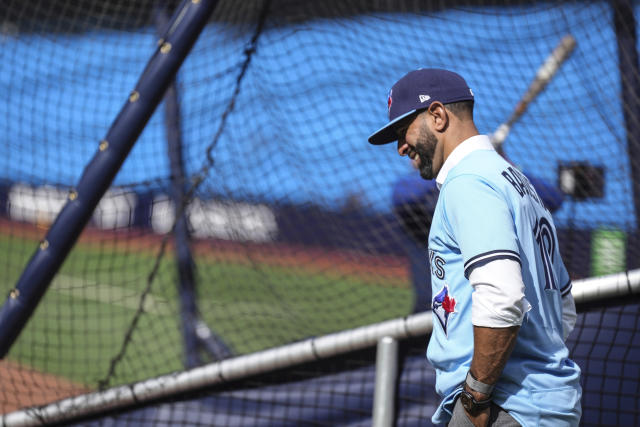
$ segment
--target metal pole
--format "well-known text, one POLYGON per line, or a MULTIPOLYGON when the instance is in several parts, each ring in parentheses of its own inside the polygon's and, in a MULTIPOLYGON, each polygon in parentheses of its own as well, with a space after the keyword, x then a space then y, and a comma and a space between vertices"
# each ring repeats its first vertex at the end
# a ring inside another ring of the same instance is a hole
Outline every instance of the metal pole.
MULTIPOLYGON (((167 145, 170 169, 171 183, 171 198, 173 202, 176 223, 174 229, 175 252, 179 279, 178 290, 180 298, 180 306, 183 338, 185 347, 185 368, 192 368, 200 365, 201 361, 198 352, 198 338, 196 332, 197 309, 196 300, 196 287, 194 269, 194 262, 191 249, 191 238, 188 226, 186 211, 180 208, 186 203, 185 196, 186 182, 182 146, 181 113, 179 105, 179 97, 175 77, 167 89, 164 99, 165 109, 165 122, 167 133, 167 145)), ((160 30, 164 30, 167 26, 169 18, 165 7, 159 5, 156 9, 156 24, 160 30)))
POLYGON ((148 63, 137 84, 103 140, 98 144, 98 150, 84 171, 76 188, 69 192, 68 200, 24 270, 15 288, 10 293, 0 312, 0 357, 4 357, 22 330, 91 216, 99 201, 111 184, 115 176, 161 99, 165 91, 207 22, 218 0, 185 0, 176 11, 164 36, 158 43, 158 48, 148 63))
MULTIPOLYGON (((175 253, 179 279, 178 288, 184 346, 184 365, 188 369, 198 366, 203 362, 200 349, 208 353, 212 360, 219 360, 232 356, 233 352, 230 347, 222 338, 212 331, 200 317, 197 301, 197 284, 195 270, 195 264, 191 247, 191 235, 188 223, 186 208, 188 190, 183 151, 183 143, 181 121, 181 115, 178 90, 175 77, 167 90, 164 98, 165 108, 165 121, 167 132, 168 153, 171 177, 171 198, 173 202, 176 221, 174 229, 175 253)), ((156 20, 158 28, 162 30, 168 26, 168 16, 165 8, 158 4, 156 11, 156 20)))
POLYGON ((395 414, 395 389, 398 370, 398 341, 389 335, 380 339, 377 344, 376 365, 376 379, 374 395, 373 414, 372 427, 392 427, 395 414))

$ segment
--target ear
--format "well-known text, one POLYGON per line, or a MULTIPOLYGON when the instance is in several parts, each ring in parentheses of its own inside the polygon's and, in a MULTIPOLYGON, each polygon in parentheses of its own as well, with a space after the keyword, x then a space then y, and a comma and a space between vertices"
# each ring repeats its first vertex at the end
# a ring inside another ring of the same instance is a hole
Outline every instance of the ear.
POLYGON ((434 130, 438 132, 442 132, 446 130, 448 126, 449 122, 449 118, 448 113, 446 109, 442 103, 438 101, 434 101, 428 109, 428 115, 434 130))

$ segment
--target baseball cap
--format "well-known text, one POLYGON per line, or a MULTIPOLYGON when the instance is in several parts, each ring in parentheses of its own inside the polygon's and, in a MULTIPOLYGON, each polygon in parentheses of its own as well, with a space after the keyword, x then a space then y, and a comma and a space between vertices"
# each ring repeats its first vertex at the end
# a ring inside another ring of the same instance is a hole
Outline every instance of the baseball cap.
POLYGON ((435 100, 445 104, 474 99, 473 93, 463 78, 455 72, 442 69, 430 68, 422 68, 408 73, 394 84, 389 92, 388 101, 389 123, 371 135, 368 140, 371 144, 380 145, 398 140, 395 129, 414 113, 428 108, 435 100))

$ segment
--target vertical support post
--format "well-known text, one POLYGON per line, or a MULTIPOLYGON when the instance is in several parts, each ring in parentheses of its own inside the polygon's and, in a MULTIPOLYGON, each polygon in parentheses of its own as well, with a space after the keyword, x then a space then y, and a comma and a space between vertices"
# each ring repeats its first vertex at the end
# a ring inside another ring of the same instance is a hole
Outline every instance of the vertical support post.
MULTIPOLYGON (((181 117, 179 105, 179 97, 174 76, 164 96, 165 110, 165 120, 167 135, 167 143, 171 180, 171 192, 170 197, 173 202, 176 219, 174 230, 174 237, 179 285, 179 295, 183 337, 185 348, 184 362, 187 369, 199 366, 201 361, 198 352, 198 339, 195 325, 198 318, 196 300, 196 287, 194 269, 194 262, 190 246, 191 238, 188 227, 186 212, 179 207, 185 202, 186 182, 182 146, 181 117)), ((158 5, 155 11, 157 27, 161 30, 165 29, 169 21, 165 7, 158 5)))
POLYGON ((27 265, 17 284, 0 310, 0 357, 4 357, 22 330, 90 218, 97 204, 109 187, 122 164, 162 98, 164 93, 207 22, 216 5, 218 0, 185 0, 177 9, 156 51, 149 61, 136 86, 110 128, 104 140, 99 143, 97 152, 84 170, 77 187, 69 192, 68 200, 27 265))
POLYGON ((637 48, 637 27, 632 2, 628 0, 613 0, 614 24, 618 49, 619 67, 623 111, 627 142, 627 150, 629 158, 631 171, 631 182, 633 194, 635 221, 631 226, 634 230, 639 226, 640 216, 640 71, 637 48))
POLYGON ((395 390, 398 371, 398 344, 397 340, 391 337, 383 337, 378 341, 376 359, 376 378, 374 396, 372 427, 389 427, 393 426, 395 415, 395 390))
MULTIPOLYGON (((174 78, 167 90, 164 97, 168 152, 171 177, 171 198, 173 202, 176 221, 174 229, 174 238, 179 280, 178 288, 184 345, 184 363, 187 370, 201 365, 203 361, 199 350, 203 348, 213 360, 221 360, 232 356, 233 352, 229 345, 219 336, 211 330, 200 317, 197 304, 197 287, 194 261, 191 248, 191 235, 189 229, 187 216, 184 208, 185 198, 188 192, 187 176, 185 170, 181 121, 181 113, 179 103, 179 94, 174 78)), ((168 24, 167 13, 160 0, 156 13, 156 21, 159 29, 165 29, 168 24)))

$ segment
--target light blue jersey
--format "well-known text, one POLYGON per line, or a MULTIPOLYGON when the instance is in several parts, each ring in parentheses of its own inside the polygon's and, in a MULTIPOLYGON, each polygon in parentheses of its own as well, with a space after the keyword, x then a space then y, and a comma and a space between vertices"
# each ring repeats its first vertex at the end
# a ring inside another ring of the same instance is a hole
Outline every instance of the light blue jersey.
POLYGON ((513 259, 521 264, 526 298, 533 308, 524 317, 514 349, 494 390, 493 401, 509 412, 517 421, 526 426, 578 426, 581 413, 580 369, 568 356, 562 333, 562 295, 571 291, 571 282, 560 255, 555 227, 552 218, 526 177, 486 144, 468 151, 446 175, 435 210, 429 237, 429 258, 431 267, 433 299, 432 304, 434 325, 426 356, 436 370, 436 390, 444 399, 431 420, 435 423, 449 422, 455 399, 470 367, 473 354, 473 326, 471 320, 472 288, 468 280, 470 271, 475 267, 496 259, 513 259))

